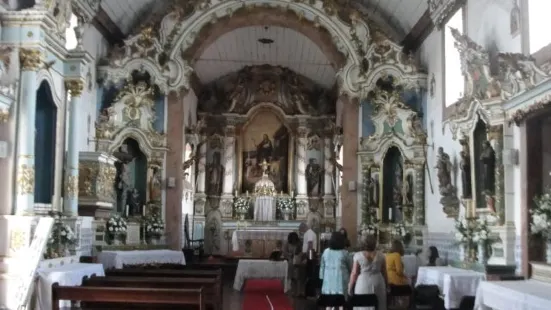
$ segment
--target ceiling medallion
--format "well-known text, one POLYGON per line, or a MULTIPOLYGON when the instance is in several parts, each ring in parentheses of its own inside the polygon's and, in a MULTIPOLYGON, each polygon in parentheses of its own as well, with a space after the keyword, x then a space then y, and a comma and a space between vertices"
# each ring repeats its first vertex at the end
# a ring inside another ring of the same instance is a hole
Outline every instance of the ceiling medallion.
POLYGON ((259 41, 258 42, 262 43, 263 44, 270 44, 274 43, 274 40, 267 38, 261 38, 257 40, 259 41))

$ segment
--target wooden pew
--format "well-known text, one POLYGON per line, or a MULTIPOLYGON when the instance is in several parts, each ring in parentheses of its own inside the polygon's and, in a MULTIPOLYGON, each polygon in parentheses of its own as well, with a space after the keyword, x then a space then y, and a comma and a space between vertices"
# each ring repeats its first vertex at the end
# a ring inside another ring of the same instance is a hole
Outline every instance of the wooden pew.
POLYGON ((217 280, 218 300, 221 306, 223 300, 223 293, 222 272, 220 269, 212 270, 186 269, 151 269, 131 268, 126 269, 118 269, 108 270, 105 272, 107 277, 142 277, 175 278, 213 278, 217 280))
POLYGON ((203 297, 207 306, 211 306, 214 309, 222 309, 222 296, 220 296, 220 291, 218 287, 219 283, 217 278, 173 278, 151 277, 91 277, 91 278, 83 280, 82 286, 89 287, 123 287, 146 288, 179 289, 186 289, 203 288, 203 297))
POLYGON ((194 289, 164 289, 142 288, 95 287, 76 287, 60 286, 57 284, 52 284, 52 310, 59 310, 59 301, 64 300, 118 304, 132 308, 128 303, 144 305, 173 305, 170 307, 181 309, 194 309, 205 310, 202 288, 194 289))

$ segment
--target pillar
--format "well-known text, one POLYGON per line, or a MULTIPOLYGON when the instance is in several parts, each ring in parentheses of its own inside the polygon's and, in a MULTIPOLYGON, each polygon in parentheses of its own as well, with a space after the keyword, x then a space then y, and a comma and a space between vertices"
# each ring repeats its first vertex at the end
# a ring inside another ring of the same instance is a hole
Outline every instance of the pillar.
POLYGON ((18 130, 17 141, 16 195, 16 200, 15 211, 16 215, 32 215, 34 211, 35 164, 35 129, 36 107, 37 79, 37 70, 42 63, 41 52, 36 49, 21 48, 19 53, 21 69, 19 111, 17 123, 18 130))
POLYGON ((223 183, 223 195, 232 195, 234 189, 235 177, 234 179, 235 171, 234 167, 236 166, 234 162, 236 158, 235 153, 235 126, 229 125, 225 128, 224 147, 224 158, 222 159, 222 163, 225 167, 225 171, 223 183))
POLYGON ((425 163, 418 163, 414 165, 415 171, 414 192, 413 198, 414 202, 414 223, 421 226, 425 224, 425 163))
POLYGON ((308 130, 304 125, 300 124, 297 130, 297 148, 296 152, 297 156, 297 162, 296 166, 297 172, 297 178, 296 182, 297 186, 297 196, 302 197, 307 197, 307 189, 305 173, 306 169, 306 161, 307 155, 306 155, 308 139, 307 140, 308 130))
MULTIPOLYGON (((206 167, 207 145, 207 143, 203 143, 197 151, 199 152, 199 156, 197 173, 197 193, 200 193, 205 194, 206 167)), ((202 135, 201 140, 202 141, 206 141, 206 137, 202 135)))
POLYGON ((499 217, 499 224, 501 225, 505 224, 506 217, 505 206, 504 175, 503 150, 504 138, 504 134, 503 125, 498 125, 490 127, 488 136, 489 140, 494 141, 493 146, 496 160, 495 165, 495 203, 494 203, 497 214, 499 217))
POLYGON ((77 112, 80 104, 83 87, 83 81, 79 80, 67 80, 65 83, 65 88, 70 94, 70 102, 68 144, 68 148, 66 166, 67 173, 64 186, 64 199, 63 210, 64 214, 70 217, 78 216, 78 186, 79 168, 78 127, 77 112))
POLYGON ((323 190, 324 195, 329 196, 334 195, 334 185, 333 187, 334 179, 334 173, 333 164, 331 160, 333 156, 332 151, 333 151, 332 146, 332 137, 327 135, 324 139, 324 168, 325 172, 324 177, 324 192, 323 190))
POLYGON ((355 182, 357 190, 359 183, 357 185, 359 167, 358 164, 359 128, 359 104, 357 99, 351 99, 346 96, 340 98, 343 102, 343 120, 347 120, 343 124, 343 170, 341 194, 342 204, 342 219, 341 217, 342 226, 346 228, 352 243, 355 244, 357 237, 357 223, 358 215, 357 202, 358 198, 356 190, 351 190, 349 186, 351 182, 355 182))

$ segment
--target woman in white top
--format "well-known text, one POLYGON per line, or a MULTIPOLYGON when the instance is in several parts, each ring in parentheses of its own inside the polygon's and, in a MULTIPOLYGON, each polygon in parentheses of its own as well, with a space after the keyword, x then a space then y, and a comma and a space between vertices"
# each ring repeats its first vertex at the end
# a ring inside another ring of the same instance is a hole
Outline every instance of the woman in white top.
MULTIPOLYGON (((368 236, 365 241, 363 248, 365 249, 356 253, 353 255, 353 265, 348 288, 349 296, 354 295, 375 294, 378 299, 378 310, 387 310, 386 299, 387 295, 386 282, 386 272, 385 259, 384 255, 376 250, 376 239, 372 236, 368 236)), ((354 307, 353 310, 372 310, 372 307, 354 307)))

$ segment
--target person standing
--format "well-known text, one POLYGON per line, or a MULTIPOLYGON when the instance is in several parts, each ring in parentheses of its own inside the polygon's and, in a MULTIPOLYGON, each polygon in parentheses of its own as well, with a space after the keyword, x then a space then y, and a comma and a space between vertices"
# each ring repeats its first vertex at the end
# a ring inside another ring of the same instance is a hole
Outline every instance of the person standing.
MULTIPOLYGON (((316 264, 315 253, 317 249, 317 234, 304 222, 299 225, 299 232, 303 235, 302 246, 302 259, 301 264, 296 266, 297 278, 297 282, 298 296, 305 296, 307 290, 306 286, 307 280, 312 278, 313 274, 313 270, 316 264), (308 257, 310 253, 313 257, 308 257)), ((311 283, 313 281, 308 281, 311 283)))
POLYGON ((322 281, 321 294, 330 296, 335 300, 344 305, 347 294, 347 285, 349 281, 350 271, 350 267, 348 257, 348 251, 345 250, 345 239, 344 235, 338 232, 333 232, 329 244, 329 248, 325 249, 321 258, 319 276, 322 281))
POLYGON ((289 233, 287 238, 287 242, 284 247, 283 252, 285 259, 287 259, 288 267, 288 278, 290 281, 290 293, 294 296, 296 296, 298 292, 297 287, 297 276, 296 267, 300 264, 302 259, 301 254, 301 249, 300 238, 296 232, 289 233))
MULTIPOLYGON (((372 236, 367 236, 363 245, 363 250, 354 254, 352 270, 348 286, 348 294, 353 295, 376 294, 378 301, 378 310, 387 310, 387 305, 386 301, 387 295, 386 283, 385 260, 384 255, 376 250, 376 239, 372 236)), ((372 310, 372 307, 354 307, 353 310, 372 310)))

